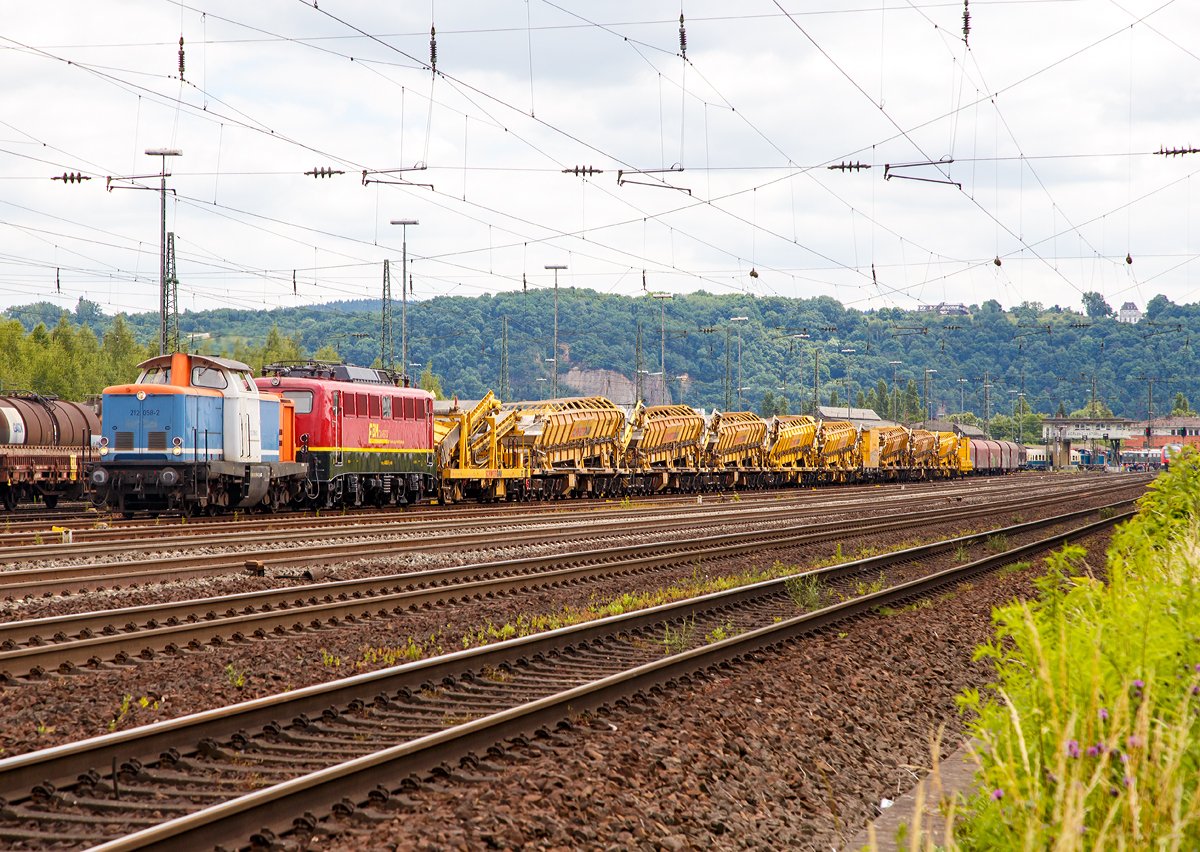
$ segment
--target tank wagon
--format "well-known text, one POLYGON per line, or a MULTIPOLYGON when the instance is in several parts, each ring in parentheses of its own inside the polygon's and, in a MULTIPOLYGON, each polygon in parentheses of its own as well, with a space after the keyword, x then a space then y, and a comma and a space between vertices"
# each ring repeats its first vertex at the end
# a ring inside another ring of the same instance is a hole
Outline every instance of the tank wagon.
POLYGON ((61 500, 82 500, 89 496, 90 488, 87 477, 100 431, 100 421, 87 405, 58 399, 52 395, 17 392, 0 397, 0 503, 10 512, 20 503, 38 498, 51 509, 61 500))
POLYGON ((296 458, 294 404, 280 396, 259 392, 247 364, 222 358, 177 353, 153 358, 139 365, 140 373, 135 383, 108 387, 103 394, 103 417, 97 459, 90 475, 96 504, 113 507, 130 518, 135 512, 177 510, 188 516, 204 509, 212 514, 227 509, 274 509, 297 501, 309 466, 296 458))

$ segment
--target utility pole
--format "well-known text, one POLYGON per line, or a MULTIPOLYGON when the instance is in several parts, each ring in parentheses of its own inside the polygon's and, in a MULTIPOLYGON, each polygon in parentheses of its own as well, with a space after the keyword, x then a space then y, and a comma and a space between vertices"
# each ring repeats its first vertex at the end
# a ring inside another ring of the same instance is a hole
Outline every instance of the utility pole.
POLYGON ((960 416, 965 415, 965 384, 968 381, 960 376, 961 377, 957 380, 960 385, 960 416))
POLYGON ((899 401, 898 378, 898 368, 903 362, 899 360, 895 360, 887 362, 894 367, 893 393, 894 397, 892 409, 892 417, 899 421, 899 401))
POLYGON ((554 356, 552 360, 554 361, 553 399, 557 399, 559 395, 558 388, 558 357, 559 353, 558 346, 558 271, 567 269, 567 265, 551 264, 543 268, 550 270, 554 270, 554 356))
POLYGON ((926 421, 933 419, 932 412, 933 412, 932 393, 934 377, 933 376, 937 373, 937 369, 925 369, 926 386, 925 390, 926 412, 926 421))
MULTIPOLYGON (((804 347, 802 342, 800 348, 800 356, 798 372, 799 378, 798 386, 799 390, 799 398, 797 414, 803 415, 804 411, 803 397, 804 393, 803 358, 804 347)), ((792 337, 799 340, 809 339, 809 334, 797 334, 792 337)))
POLYGON ((855 353, 856 349, 843 349, 839 352, 847 356, 845 360, 843 382, 843 392, 846 397, 847 419, 851 417, 851 409, 847 383, 849 378, 850 360, 849 356, 855 353))
POLYGON ((637 321, 637 328, 635 366, 635 395, 634 404, 635 406, 642 401, 642 376, 644 372, 642 360, 642 329, 640 321, 637 321))
MULTIPOLYGON (((391 225, 402 225, 402 272, 401 281, 403 298, 402 305, 402 353, 403 375, 406 386, 408 382, 408 366, 406 324, 406 310, 408 289, 411 289, 411 279, 407 273, 406 229, 408 225, 416 226, 420 222, 415 219, 403 219, 401 220, 391 220, 391 225)), ((388 289, 390 295, 390 283, 388 289)), ((388 308, 390 315, 390 306, 388 308)))
POLYGON ((660 342, 660 368, 662 372, 662 383, 661 400, 660 404, 665 406, 666 386, 665 353, 665 300, 669 299, 673 299, 673 295, 669 294, 656 293, 652 295, 660 301, 660 331, 661 335, 660 342))
POLYGON ((991 439, 990 424, 990 390, 992 386, 989 381, 988 375, 988 371, 985 370, 984 382, 985 398, 985 428, 988 439, 991 439))
POLYGON ((815 419, 818 415, 818 410, 820 401, 819 394, 819 358, 820 350, 814 346, 814 398, 813 415, 815 419))
POLYGON ((182 150, 161 148, 162 149, 148 149, 144 152, 150 156, 161 156, 160 185, 160 355, 169 354, 169 328, 170 306, 168 302, 167 261, 166 200, 167 189, 165 181, 169 174, 166 170, 166 157, 182 156, 182 150))
MULTIPOLYGON (((392 343, 392 318, 390 269, 389 260, 385 259, 383 263, 383 271, 381 337, 381 349, 380 362, 384 370, 391 372, 394 368, 394 351, 392 343)), ((402 279, 402 288, 404 283, 402 279)))
POLYGON ((726 329, 725 366, 724 389, 724 411, 730 410, 732 397, 731 374, 731 329, 727 325, 726 329))
MULTIPOLYGON (((742 340, 741 325, 739 324, 738 329, 739 333, 738 342, 738 411, 743 410, 742 393, 743 388, 742 365, 742 340)), ((731 317, 729 321, 740 323, 748 321, 748 317, 731 317)))
POLYGON ((166 274, 165 284, 166 288, 166 297, 165 304, 168 318, 166 326, 166 352, 171 353, 180 351, 180 340, 178 314, 178 282, 176 270, 176 262, 174 238, 174 232, 167 233, 166 274))
POLYGON ((501 351, 499 384, 501 401, 505 402, 509 401, 510 392, 509 381, 509 359, 507 335, 507 315, 503 315, 503 322, 502 345, 501 351))

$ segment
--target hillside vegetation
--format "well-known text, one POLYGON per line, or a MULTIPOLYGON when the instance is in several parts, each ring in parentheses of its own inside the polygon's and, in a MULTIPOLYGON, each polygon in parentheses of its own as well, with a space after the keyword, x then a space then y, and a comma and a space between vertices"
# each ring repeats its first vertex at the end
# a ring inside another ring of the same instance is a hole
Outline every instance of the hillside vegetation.
MULTIPOLYGON (((1200 320, 1200 305, 1174 305, 1161 295, 1152 300, 1140 325, 1118 324, 1098 296, 1085 303, 1090 313, 1026 303, 1005 312, 995 300, 970 308, 970 317, 887 309, 865 312, 846 308, 832 298, 794 299, 693 293, 661 303, 648 295, 638 298, 564 288, 559 291, 558 358, 561 394, 572 393, 563 378, 569 370, 608 371, 633 379, 640 368, 656 402, 664 336, 669 399, 699 407, 736 408, 740 357, 743 408, 769 413, 811 408, 815 388, 822 402, 876 408, 880 414, 919 417, 928 387, 933 410, 992 417, 995 431, 1007 435, 1022 391, 1027 414, 1024 435, 1041 434, 1034 414, 1098 412, 1145 418, 1153 379, 1153 414, 1184 411, 1200 389, 1200 373, 1188 330, 1200 320)), ((441 297, 408 305, 409 362, 432 367, 447 394, 470 400, 502 387, 501 364, 506 320, 509 399, 538 399, 549 395, 553 375, 554 299, 550 290, 477 297, 441 297)), ((131 377, 136 359, 156 351, 157 313, 113 318, 83 299, 73 313, 45 303, 10 309, 0 331, 0 382, 76 398, 131 377)), ((258 368, 265 362, 315 356, 365 365, 380 357, 380 302, 376 300, 258 311, 229 309, 183 313, 179 325, 196 350, 238 358, 258 368)), ((399 308, 396 304, 395 361, 400 364, 399 308)))

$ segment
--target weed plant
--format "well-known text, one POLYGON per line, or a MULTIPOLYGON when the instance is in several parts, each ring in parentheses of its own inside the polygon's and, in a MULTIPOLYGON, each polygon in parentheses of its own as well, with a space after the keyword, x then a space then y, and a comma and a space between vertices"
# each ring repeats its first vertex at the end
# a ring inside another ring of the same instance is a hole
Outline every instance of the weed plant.
POLYGON ((909 849, 984 850, 1175 850, 1200 848, 1200 603, 1196 591, 1200 562, 1200 454, 1188 448, 1140 501, 1139 516, 1115 531, 1107 556, 1107 583, 1097 578, 1086 561, 1086 550, 1071 545, 1047 558, 1048 572, 1037 581, 1038 600, 1015 602, 995 611, 996 636, 976 653, 996 666, 996 684, 985 691, 969 690, 959 699, 961 707, 976 716, 970 731, 982 745, 977 751, 979 792, 950 804, 949 829, 935 837, 910 837, 909 849))

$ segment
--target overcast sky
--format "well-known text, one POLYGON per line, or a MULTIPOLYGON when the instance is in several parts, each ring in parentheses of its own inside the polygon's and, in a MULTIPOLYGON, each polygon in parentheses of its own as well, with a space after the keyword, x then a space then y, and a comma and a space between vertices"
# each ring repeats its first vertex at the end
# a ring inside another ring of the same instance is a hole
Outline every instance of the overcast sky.
POLYGON ((546 264, 566 264, 559 283, 622 294, 711 292, 834 298, 859 309, 995 299, 1007 308, 1026 300, 1080 308, 1082 292, 1097 290, 1115 307, 1162 294, 1179 303, 1200 299, 1200 153, 1160 157, 1158 150, 1200 147, 1200 2, 1184 0, 970 0, 970 36, 963 38, 963 3, 839 0, 659 3, 498 0, 491 2, 227 2, 0 2, 0 307, 47 299, 71 308, 82 295, 110 312, 152 310, 158 305, 159 193, 120 187, 154 187, 163 161, 144 150, 177 147, 183 156, 168 159, 167 229, 176 233, 181 309, 292 306, 379 295, 383 260, 401 263, 401 231, 390 219, 418 219, 406 230, 414 299, 553 286, 546 264), (430 71, 430 26, 436 26, 437 74, 430 71), (76 172, 92 179, 76 184, 50 178, 76 172), (589 177, 562 173, 577 166, 604 170, 589 177), (863 163, 869 170, 829 170, 838 163, 863 163), (686 28, 686 59, 680 55, 680 11, 686 28), (316 167, 342 172, 323 178, 304 175, 316 167))

